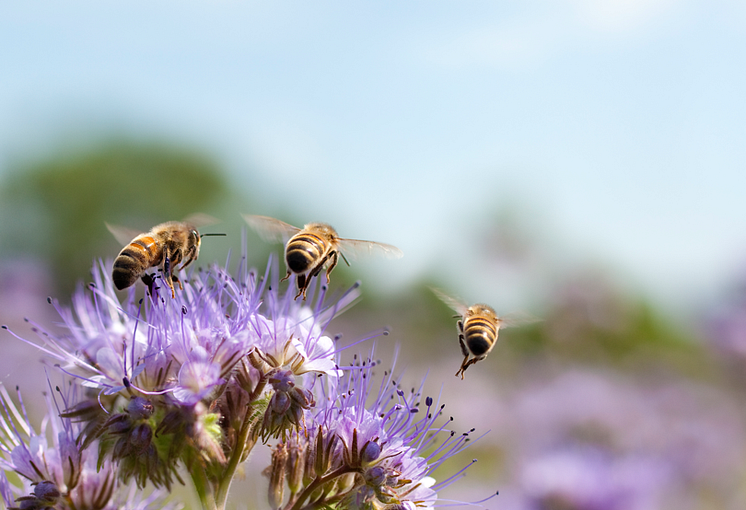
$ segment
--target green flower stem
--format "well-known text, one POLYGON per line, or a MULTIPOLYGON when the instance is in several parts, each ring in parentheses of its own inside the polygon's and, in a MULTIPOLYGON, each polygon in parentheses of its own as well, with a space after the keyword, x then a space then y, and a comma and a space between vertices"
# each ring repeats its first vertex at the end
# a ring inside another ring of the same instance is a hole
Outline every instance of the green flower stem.
POLYGON ((284 510, 301 510, 303 508, 303 502, 317 489, 336 478, 358 470, 345 466, 344 466, 322 477, 317 477, 301 492, 299 496, 291 507, 292 500, 288 502, 288 504, 284 510))
POLYGON ((223 508, 217 505, 210 482, 203 467, 195 465, 192 469, 189 469, 192 481, 201 503, 203 510, 218 510, 223 508))

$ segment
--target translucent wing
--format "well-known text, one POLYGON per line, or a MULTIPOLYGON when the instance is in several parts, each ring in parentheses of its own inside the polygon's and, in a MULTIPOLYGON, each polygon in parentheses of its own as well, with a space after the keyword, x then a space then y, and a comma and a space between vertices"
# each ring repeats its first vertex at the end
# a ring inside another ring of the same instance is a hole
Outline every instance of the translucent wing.
POLYGON ((260 236, 264 240, 270 242, 285 242, 300 231, 300 229, 277 219, 265 216, 251 215, 243 215, 245 220, 260 236))
POLYGON ((467 311, 468 307, 462 300, 452 297, 447 294, 439 289, 430 287, 435 295, 451 308, 462 316, 465 316, 467 311))
POLYGON ((345 255, 353 259, 360 255, 372 255, 381 256, 392 259, 400 258, 404 255, 400 249, 392 245, 369 241, 351 239, 339 238, 338 240, 340 248, 345 255))
MULTIPOLYGON (((525 312, 519 311, 515 311, 498 317, 500 327, 518 327, 528 325, 542 320, 525 312)), ((430 288, 436 295, 440 299, 460 315, 465 316, 469 307, 460 299, 450 296, 439 289, 435 288, 430 288)))
POLYGON ((516 312, 511 312, 505 315, 499 317, 500 327, 518 327, 540 322, 540 319, 525 312, 518 311, 516 312))
POLYGON ((218 219, 204 213, 195 213, 190 215, 186 218, 183 221, 199 229, 203 227, 212 225, 216 224, 220 222, 218 219))
POLYGON ((117 225, 112 225, 106 222, 105 224, 107 228, 121 245, 125 246, 131 242, 134 238, 143 233, 142 231, 137 230, 117 225))

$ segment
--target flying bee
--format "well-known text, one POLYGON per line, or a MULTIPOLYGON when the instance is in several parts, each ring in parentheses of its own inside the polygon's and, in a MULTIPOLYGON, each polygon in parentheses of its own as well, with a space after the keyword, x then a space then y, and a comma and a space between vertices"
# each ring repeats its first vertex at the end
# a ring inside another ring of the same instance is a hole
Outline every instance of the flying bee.
POLYGON ((282 281, 288 279, 292 273, 297 275, 298 294, 294 297, 296 299, 302 295, 305 301, 308 287, 312 278, 316 276, 326 267, 326 281, 330 283, 330 273, 337 264, 340 256, 349 267, 346 255, 351 257, 359 253, 375 253, 392 258, 398 258, 403 255, 401 250, 391 245, 369 241, 341 238, 333 227, 324 223, 308 223, 301 229, 288 224, 280 220, 264 216, 244 215, 245 221, 267 241, 286 241, 285 254, 287 273, 282 281))
POLYGON ((485 304, 475 304, 468 307, 462 300, 454 298, 433 287, 432 291, 446 304, 459 314, 453 318, 460 318, 457 323, 457 327, 459 335, 459 342, 464 359, 459 370, 455 375, 464 379, 464 374, 468 367, 486 358, 496 343, 499 331, 501 327, 519 326, 535 322, 539 319, 520 313, 512 313, 505 316, 498 316, 493 308, 485 304))
POLYGON ((131 230, 107 224, 107 228, 121 243, 126 244, 114 261, 112 278, 116 288, 120 290, 130 287, 140 278, 152 290, 154 277, 145 273, 149 268, 159 266, 164 279, 172 293, 172 298, 175 298, 174 282, 183 290, 182 284, 173 270, 180 271, 198 258, 202 237, 206 235, 226 235, 224 234, 199 234, 195 224, 208 224, 214 221, 203 215, 195 215, 188 221, 182 222, 172 221, 159 224, 146 233, 137 234, 131 230))

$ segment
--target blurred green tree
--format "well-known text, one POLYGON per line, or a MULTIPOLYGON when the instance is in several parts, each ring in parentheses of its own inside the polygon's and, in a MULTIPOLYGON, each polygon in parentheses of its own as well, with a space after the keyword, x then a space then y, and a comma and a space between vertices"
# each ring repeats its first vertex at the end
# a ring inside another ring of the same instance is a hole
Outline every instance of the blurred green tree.
POLYGON ((118 141, 108 143, 91 150, 63 156, 54 156, 43 161, 16 165, 0 190, 2 242, 0 253, 3 257, 32 257, 49 264, 55 276, 55 284, 61 296, 68 295, 76 281, 86 278, 93 257, 115 257, 116 243, 105 227, 105 222, 145 231, 159 222, 182 219, 195 212, 210 213, 231 195, 219 165, 205 154, 196 150, 165 144, 118 141))

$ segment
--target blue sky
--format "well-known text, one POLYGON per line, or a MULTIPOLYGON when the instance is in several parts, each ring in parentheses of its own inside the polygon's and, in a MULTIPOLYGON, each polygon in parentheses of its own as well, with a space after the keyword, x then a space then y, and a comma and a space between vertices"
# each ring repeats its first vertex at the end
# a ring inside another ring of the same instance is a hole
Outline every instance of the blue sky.
MULTIPOLYGON (((471 246, 500 211, 511 210, 526 227, 547 270, 530 273, 551 279, 567 268, 593 264, 614 268, 619 279, 650 296, 686 307, 723 288, 746 264, 746 3, 673 0, 560 0, 517 2, 143 2, 6 2, 0 5, 0 178, 11 161, 69 145, 80 146, 109 132, 198 144, 221 158, 242 186, 262 189, 261 210, 243 212, 272 214, 289 205, 301 217, 333 223, 342 235, 383 241, 401 246, 406 256, 391 274, 405 282, 424 268, 444 268, 444 282, 476 300, 513 299, 497 292, 501 278, 471 246)), ((524 275, 511 284, 531 286, 524 275)), ((385 263, 364 264, 374 272, 385 263)))

